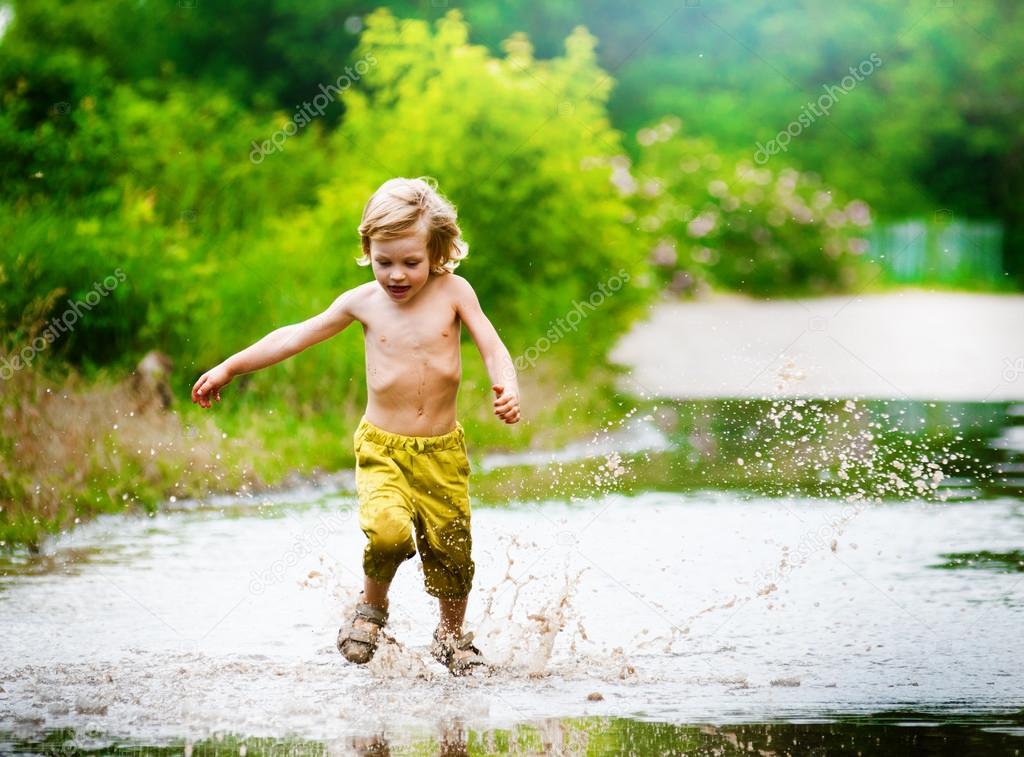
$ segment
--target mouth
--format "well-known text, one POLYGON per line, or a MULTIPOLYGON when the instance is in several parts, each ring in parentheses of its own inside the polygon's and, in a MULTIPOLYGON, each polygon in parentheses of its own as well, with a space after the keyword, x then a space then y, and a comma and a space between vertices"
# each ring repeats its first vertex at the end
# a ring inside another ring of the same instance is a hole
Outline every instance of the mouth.
POLYGON ((389 285, 387 288, 392 295, 396 297, 404 297, 408 293, 411 288, 409 285, 399 286, 389 285))

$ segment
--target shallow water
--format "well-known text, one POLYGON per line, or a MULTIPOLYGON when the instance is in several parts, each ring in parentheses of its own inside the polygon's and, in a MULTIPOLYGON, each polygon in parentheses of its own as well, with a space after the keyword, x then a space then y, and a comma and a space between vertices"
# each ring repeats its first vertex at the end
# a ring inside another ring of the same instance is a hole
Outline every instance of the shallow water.
MULTIPOLYGON (((48 546, 44 554, 7 561, 0 583, 0 750, 54 753, 159 745, 199 753, 303 753, 355 753, 382 738, 398 753, 436 753, 442 738, 472 753, 740 753, 751 743, 778 753, 904 751, 989 754, 1022 748, 1024 584, 1013 559, 1024 546, 1024 505, 1011 479, 981 485, 979 471, 1015 460, 999 442, 1013 437, 1015 410, 1002 405, 976 416, 996 423, 963 422, 953 451, 916 433, 914 445, 885 437, 914 457, 938 445, 973 462, 917 497, 894 485, 892 497, 857 497, 857 487, 875 481, 877 469, 844 479, 853 494, 829 497, 807 495, 803 474, 773 479, 742 473, 734 490, 674 486, 664 471, 705 467, 722 472, 735 453, 712 429, 695 440, 684 418, 702 416, 689 405, 674 407, 671 424, 655 409, 648 420, 664 430, 648 451, 619 456, 594 441, 602 456, 569 469, 565 455, 547 472, 530 467, 499 468, 477 480, 486 495, 474 512, 475 581, 466 621, 481 647, 499 666, 492 676, 454 680, 426 654, 437 606, 424 592, 417 557, 403 565, 393 585, 389 642, 366 668, 347 665, 333 644, 360 588, 362 544, 350 493, 339 491, 259 499, 219 500, 216 507, 183 507, 147 518, 103 517, 48 546), (485 506, 503 486, 528 494, 501 508, 485 506), (769 486, 793 495, 761 496, 755 490, 769 486)), ((781 464, 785 441, 749 437, 745 447, 781 464)))

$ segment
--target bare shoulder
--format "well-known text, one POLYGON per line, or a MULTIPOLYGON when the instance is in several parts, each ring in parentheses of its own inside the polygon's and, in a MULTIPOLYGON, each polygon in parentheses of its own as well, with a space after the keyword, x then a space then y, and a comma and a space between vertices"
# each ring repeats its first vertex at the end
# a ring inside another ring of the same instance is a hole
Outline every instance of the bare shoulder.
POLYGON ((478 301, 474 289, 468 280, 454 273, 450 273, 443 276, 442 287, 438 287, 443 291, 446 301, 452 309, 457 317, 461 317, 478 301))
POLYGON ((453 273, 444 275, 445 285, 452 298, 458 301, 463 301, 467 298, 475 298, 475 292, 469 281, 460 275, 453 273))
POLYGON ((346 308, 353 318, 363 323, 371 316, 376 294, 379 287, 376 281, 370 281, 346 291, 339 299, 343 298, 346 302, 346 308))
POLYGON ((379 288, 377 281, 368 281, 349 290, 353 302, 366 302, 379 288))

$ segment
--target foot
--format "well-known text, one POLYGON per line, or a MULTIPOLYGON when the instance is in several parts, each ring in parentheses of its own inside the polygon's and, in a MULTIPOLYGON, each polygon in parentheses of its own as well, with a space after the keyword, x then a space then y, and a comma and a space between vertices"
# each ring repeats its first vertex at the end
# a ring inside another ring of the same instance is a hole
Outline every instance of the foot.
POLYGON ((387 611, 365 603, 360 602, 357 606, 353 617, 348 626, 340 628, 337 641, 338 648, 348 661, 358 664, 364 664, 370 661, 375 653, 382 627, 386 624, 388 615, 387 611))
POLYGON ((487 662, 478 648, 472 644, 473 638, 472 632, 459 635, 447 634, 442 637, 440 625, 435 631, 431 648, 431 654, 437 661, 446 666, 453 675, 463 675, 478 667, 487 667, 487 662))

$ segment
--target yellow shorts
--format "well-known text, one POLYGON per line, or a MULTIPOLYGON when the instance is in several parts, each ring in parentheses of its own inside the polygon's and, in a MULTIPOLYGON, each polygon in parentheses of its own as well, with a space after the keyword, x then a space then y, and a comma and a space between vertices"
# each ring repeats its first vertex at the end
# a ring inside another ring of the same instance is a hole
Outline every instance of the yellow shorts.
POLYGON ((390 582, 402 562, 414 556, 418 548, 422 562, 427 593, 435 597, 462 598, 470 593, 475 567, 471 557, 470 508, 468 485, 470 469, 463 427, 457 421, 455 429, 440 436, 407 436, 386 431, 368 422, 364 415, 353 436, 356 459, 356 483, 359 502, 359 524, 369 540, 364 550, 363 567, 366 575, 378 581, 390 582))

